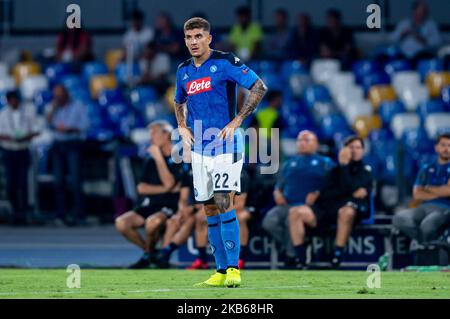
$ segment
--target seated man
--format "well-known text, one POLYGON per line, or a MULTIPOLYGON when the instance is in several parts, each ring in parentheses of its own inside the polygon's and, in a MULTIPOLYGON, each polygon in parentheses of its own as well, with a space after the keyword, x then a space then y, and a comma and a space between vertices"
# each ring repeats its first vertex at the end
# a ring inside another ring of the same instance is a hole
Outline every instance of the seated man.
POLYGON ((324 185, 321 189, 317 199, 313 205, 309 204, 293 208, 289 213, 290 229, 291 238, 301 267, 305 260, 305 249, 304 244, 305 230, 305 226, 312 228, 329 226, 337 221, 337 229, 334 252, 331 263, 335 269, 340 265, 344 248, 352 230, 353 225, 365 218, 370 214, 370 196, 372 189, 373 180, 370 167, 365 165, 362 160, 364 153, 364 143, 362 139, 356 136, 349 136, 344 144, 345 146, 339 153, 339 166, 333 168, 326 178, 324 185))
POLYGON ((152 157, 146 162, 141 180, 137 187, 138 194, 145 197, 142 205, 118 217, 115 222, 117 230, 128 240, 142 249, 144 253, 138 262, 129 267, 133 269, 144 268, 150 266, 151 255, 154 251, 155 245, 157 241, 155 229, 159 229, 161 223, 176 211, 179 197, 180 187, 183 172, 183 168, 182 164, 177 164, 171 159, 172 145, 171 138, 172 126, 168 123, 164 121, 155 121, 149 125, 151 145, 148 150, 152 157), (137 230, 144 225, 147 237, 143 239, 137 230))
MULTIPOLYGON (((248 252, 249 231, 248 227, 248 223, 252 217, 251 213, 255 209, 252 207, 246 207, 249 182, 249 177, 245 170, 242 170, 241 179, 241 193, 234 197, 234 205, 236 212, 236 216, 238 220, 240 229, 240 254, 238 264, 239 270, 244 268, 245 259, 248 252)), ((206 246, 208 242, 207 220, 204 212, 200 211, 196 214, 195 229, 195 236, 196 248, 198 249, 199 255, 197 259, 192 264, 188 269, 208 269, 208 264, 206 252, 206 246)))
POLYGON ((434 163, 424 165, 418 174, 413 191, 413 196, 415 200, 422 201, 420 205, 412 209, 407 209, 396 213, 393 219, 393 225, 403 233, 412 239, 422 243, 437 239, 441 234, 445 226, 450 224, 450 133, 439 135, 435 148, 438 158, 434 163))
POLYGON ((298 150, 299 154, 289 159, 284 163, 274 191, 274 198, 277 206, 271 209, 266 215, 263 220, 262 226, 275 240, 281 247, 286 249, 287 261, 288 267, 295 262, 295 252, 292 246, 288 231, 289 223, 288 215, 290 210, 295 208, 299 205, 312 205, 318 195, 318 191, 322 185, 326 175, 335 165, 330 158, 316 154, 318 147, 318 140, 316 135, 310 131, 302 131, 298 134, 297 141, 298 150))
POLYGON ((156 263, 159 268, 169 268, 169 260, 172 253, 179 247, 187 241, 195 225, 195 214, 201 209, 201 205, 195 203, 192 170, 190 165, 186 165, 181 185, 180 196, 178 204, 178 212, 166 221, 166 227, 163 239, 162 249, 156 257, 156 263))

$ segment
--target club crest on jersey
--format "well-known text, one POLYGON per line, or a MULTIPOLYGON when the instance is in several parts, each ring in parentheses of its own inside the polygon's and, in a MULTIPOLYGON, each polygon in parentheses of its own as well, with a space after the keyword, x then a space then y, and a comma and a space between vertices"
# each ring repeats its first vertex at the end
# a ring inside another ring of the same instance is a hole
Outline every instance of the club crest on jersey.
POLYGON ((190 77, 185 73, 184 78, 183 76, 183 80, 185 80, 190 77))
POLYGON ((186 86, 186 90, 188 95, 193 95, 204 92, 212 90, 211 79, 211 77, 205 77, 191 81, 188 82, 186 86))
POLYGON ((212 65, 210 68, 210 72, 215 73, 217 70, 217 66, 216 65, 212 65))
POLYGON ((234 57, 235 64, 237 64, 240 60, 238 57, 234 57))

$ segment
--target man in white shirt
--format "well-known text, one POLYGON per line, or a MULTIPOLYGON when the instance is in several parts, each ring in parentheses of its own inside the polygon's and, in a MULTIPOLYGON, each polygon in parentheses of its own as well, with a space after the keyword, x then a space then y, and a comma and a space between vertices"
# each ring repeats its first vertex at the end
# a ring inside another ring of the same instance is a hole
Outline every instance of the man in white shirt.
POLYGON ((432 52, 434 50, 441 44, 441 38, 437 24, 429 17, 429 12, 427 4, 423 1, 417 1, 413 4, 412 17, 404 20, 399 23, 390 37, 391 42, 397 44, 401 52, 408 58, 416 58, 420 55, 432 52))
POLYGON ((30 155, 29 148, 32 138, 38 135, 36 127, 36 120, 34 114, 22 106, 20 102, 20 97, 16 91, 11 91, 6 94, 8 105, 3 108, 0 112, 0 145, 3 155, 3 164, 5 168, 6 174, 7 195, 12 207, 13 213, 13 224, 18 225, 23 225, 27 223, 26 215, 28 199, 28 173, 30 165, 30 155))
POLYGON ((153 40, 154 36, 154 30, 144 25, 144 15, 142 11, 136 10, 132 14, 131 28, 124 34, 123 39, 123 44, 125 48, 127 56, 132 58, 134 60, 138 59, 141 55, 147 43, 153 40))

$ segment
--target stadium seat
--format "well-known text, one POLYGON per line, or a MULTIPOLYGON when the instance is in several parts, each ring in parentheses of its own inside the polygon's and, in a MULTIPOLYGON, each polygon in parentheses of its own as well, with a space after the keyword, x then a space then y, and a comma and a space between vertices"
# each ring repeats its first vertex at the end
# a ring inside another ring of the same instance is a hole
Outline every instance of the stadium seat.
POLYGON ((362 115, 364 116, 358 116, 353 124, 354 129, 361 138, 365 139, 369 134, 372 130, 381 128, 382 122, 380 116, 376 115, 372 115, 368 116, 366 115, 362 115))
POLYGON ((408 71, 412 69, 411 63, 407 60, 399 59, 401 60, 395 60, 388 62, 384 67, 384 71, 392 78, 397 73, 401 71, 408 71))
POLYGON ((446 71, 448 72, 431 72, 427 75, 426 80, 426 85, 428 89, 430 97, 435 98, 439 97, 441 95, 441 91, 444 86, 450 85, 450 72, 446 71))
POLYGON ((40 115, 44 114, 46 105, 53 99, 52 91, 48 89, 46 90, 42 90, 35 93, 33 99, 33 103, 35 104, 37 111, 40 115))
POLYGON ((260 73, 276 73, 278 70, 278 63, 274 61, 268 60, 262 60, 258 62, 258 69, 260 73))
POLYGON ((361 84, 362 84, 363 80, 363 78, 367 75, 373 74, 379 72, 380 68, 379 64, 375 61, 369 60, 362 60, 355 62, 352 66, 352 70, 355 76, 356 83, 361 84))
POLYGON ((320 121, 319 125, 322 132, 325 138, 331 139, 336 131, 344 131, 349 130, 349 127, 346 120, 342 115, 338 114, 333 114, 331 115, 325 116, 320 119, 320 121))
POLYGON ((63 63, 53 63, 55 64, 51 64, 46 67, 44 72, 49 81, 50 85, 52 86, 57 83, 60 83, 61 79, 65 76, 71 73, 70 65, 63 63))
POLYGON ((130 136, 131 141, 137 145, 148 144, 149 144, 149 134, 148 129, 144 128, 138 128, 132 130, 130 136))
POLYGON ((421 86, 415 87, 405 88, 404 91, 398 94, 399 98, 403 103, 408 111, 415 111, 420 103, 428 100, 428 91, 426 87, 422 85, 421 86))
POLYGON ((347 86, 338 91, 334 97, 338 106, 341 111, 344 111, 347 107, 348 104, 353 101, 359 101, 364 100, 364 94, 363 89, 359 86, 353 85, 351 86, 347 86))
POLYGON ((116 69, 116 67, 124 57, 124 50, 120 48, 116 48, 118 49, 110 49, 106 52, 105 57, 105 62, 107 66, 109 71, 112 72, 116 69))
POLYGON ((75 90, 82 89, 86 87, 86 83, 80 76, 76 75, 65 75, 67 76, 63 76, 60 82, 69 92, 71 92, 75 90))
POLYGON ((297 60, 287 60, 289 61, 284 61, 281 66, 281 75, 284 81, 288 82, 291 76, 294 75, 307 75, 308 71, 304 64, 297 60))
POLYGON ((118 85, 115 77, 111 75, 96 75, 98 76, 93 76, 90 81, 90 90, 92 98, 96 99, 98 95, 101 90, 108 89, 116 89, 118 85))
POLYGON ((425 129, 420 127, 418 128, 412 128, 406 129, 403 133, 402 137, 402 141, 406 151, 412 153, 428 153, 433 151, 434 143, 429 138, 425 129))
POLYGON ((131 67, 129 67, 127 63, 122 62, 117 65, 115 70, 115 74, 117 79, 120 84, 123 84, 134 83, 141 73, 140 68, 138 63, 133 63, 131 67))
POLYGON ((366 100, 362 100, 358 101, 350 101, 348 105, 347 104, 347 109, 344 110, 344 114, 348 122, 348 123, 353 124, 359 116, 371 116, 373 112, 372 107, 370 102, 366 100))
POLYGON ((124 97, 121 89, 104 89, 99 92, 98 97, 98 102, 100 106, 105 107, 112 104, 119 103, 125 103, 125 99, 124 97))
POLYGON ((321 85, 313 85, 306 88, 304 93, 304 97, 305 101, 309 108, 313 106, 315 102, 329 102, 331 101, 331 97, 328 90, 325 86, 321 85))
POLYGON ((9 68, 7 64, 2 62, 0 62, 0 78, 2 78, 9 75, 9 68))
POLYGON ((394 135, 397 140, 401 138, 403 134, 404 131, 411 128, 418 128, 420 125, 420 119, 418 115, 414 113, 402 113, 394 116, 391 123, 391 130, 393 131, 394 135))
POLYGON ((422 119, 425 119, 429 114, 436 113, 440 113, 445 112, 445 107, 444 103, 440 100, 430 100, 419 103, 419 104, 416 111, 422 119))
POLYGON ((30 100, 33 98, 34 94, 38 92, 39 91, 46 90, 49 86, 47 78, 43 75, 34 75, 24 78, 23 80, 20 87, 22 98, 26 100, 30 100))
POLYGON ((395 115, 398 114, 406 112, 406 111, 405 107, 401 101, 395 100, 393 101, 389 101, 381 102, 378 109, 378 113, 380 116, 384 125, 386 126, 390 125, 390 123, 395 115))
POLYGON ((345 146, 344 145, 345 139, 350 136, 355 134, 351 129, 347 128, 348 129, 342 129, 338 131, 335 131, 332 136, 332 139, 336 148, 339 149, 340 149, 345 146))
POLYGON ((152 87, 148 86, 139 86, 131 91, 130 94, 130 99, 133 106, 138 108, 147 104, 148 103, 153 103, 157 101, 158 97, 157 93, 152 87))
POLYGON ((315 102, 311 110, 311 113, 316 123, 319 123, 321 118, 328 115, 335 114, 339 112, 337 108, 333 103, 329 102, 315 102))
POLYGON ((2 92, 14 89, 16 88, 16 83, 13 77, 9 76, 4 76, 6 77, 0 77, 0 92, 2 92))
POLYGON ((16 64, 13 68, 13 75, 15 79, 17 85, 20 85, 23 79, 29 76, 33 75, 37 75, 41 73, 41 69, 39 65, 37 63, 30 61, 26 62, 20 62, 16 64))
POLYGON ((107 105, 106 109, 108 116, 112 123, 119 123, 121 119, 122 119, 129 114, 130 110, 130 109, 127 104, 123 103, 113 103, 115 104, 107 105))
POLYGON ((312 85, 312 80, 308 74, 293 74, 288 78, 289 89, 288 93, 289 93, 295 98, 299 98, 303 95, 306 88, 312 85))
POLYGON ((331 79, 332 75, 339 72, 341 66, 339 60, 333 59, 317 59, 312 62, 311 67, 311 71, 310 71, 312 79, 317 83, 322 84, 327 82, 331 79))
POLYGON ((421 82, 425 81, 426 77, 427 77, 428 73, 438 71, 443 71, 444 69, 443 61, 439 59, 426 59, 428 60, 423 60, 419 61, 417 68, 418 73, 419 71, 421 82))
POLYGON ((402 71, 395 73, 392 78, 392 84, 394 88, 397 93, 398 94, 402 93, 406 88, 413 88, 417 87, 421 85, 419 73, 415 71, 402 71))
POLYGON ((388 85, 375 85, 370 88, 369 93, 369 99, 375 111, 376 110, 377 110, 382 102, 388 101, 392 101, 396 99, 396 94, 392 86, 388 85))
POLYGON ((86 82, 89 82, 93 77, 101 75, 107 75, 108 71, 107 67, 104 63, 100 62, 89 62, 85 64, 84 64, 82 68, 82 73, 83 77, 86 82))
POLYGON ((355 78, 353 73, 349 72, 340 72, 333 74, 329 81, 328 80, 327 85, 332 95, 334 96, 338 93, 343 89, 350 87, 355 86, 355 78))
POLYGON ((446 86, 444 86, 441 91, 441 98, 442 100, 445 104, 447 106, 447 110, 450 111, 450 85, 446 86))
MULTIPOLYGON (((360 221, 360 224, 365 225, 371 225, 375 224, 375 217, 376 213, 375 202, 375 197, 376 191, 377 190, 373 189, 370 195, 370 199, 369 216, 368 216, 360 221)), ((373 169, 374 168, 370 165, 369 165, 373 175, 374 172, 373 169)))
POLYGON ((362 85, 364 92, 365 96, 367 96, 369 91, 372 86, 379 85, 385 85, 390 84, 390 79, 389 77, 386 73, 382 72, 376 72, 371 74, 365 75, 362 79, 362 85))
POLYGON ((264 73, 260 73, 260 77, 265 84, 273 90, 277 90, 281 91, 283 89, 284 85, 282 78, 276 73, 262 72, 264 73))
POLYGON ((450 131, 450 113, 435 113, 428 115, 425 120, 425 128, 430 139, 434 139, 438 136, 437 135, 445 131, 450 131))
POLYGON ((75 88, 70 91, 71 97, 76 101, 78 101, 84 104, 87 103, 91 103, 92 101, 91 95, 88 89, 84 88, 75 88))

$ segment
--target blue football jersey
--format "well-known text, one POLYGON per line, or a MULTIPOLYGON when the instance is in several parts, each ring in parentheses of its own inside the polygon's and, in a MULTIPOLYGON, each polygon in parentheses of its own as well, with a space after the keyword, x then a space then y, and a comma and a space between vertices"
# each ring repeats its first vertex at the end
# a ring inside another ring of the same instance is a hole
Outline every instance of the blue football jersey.
POLYGON ((237 130, 234 137, 231 141, 220 140, 215 136, 237 115, 237 84, 249 90, 259 77, 233 54, 212 50, 209 57, 201 66, 196 67, 192 57, 179 65, 176 76, 175 102, 181 104, 186 102, 188 111, 187 120, 187 126, 193 130, 194 138, 193 151, 205 155, 212 156, 224 153, 234 153, 243 152, 243 137, 241 132, 237 130))

